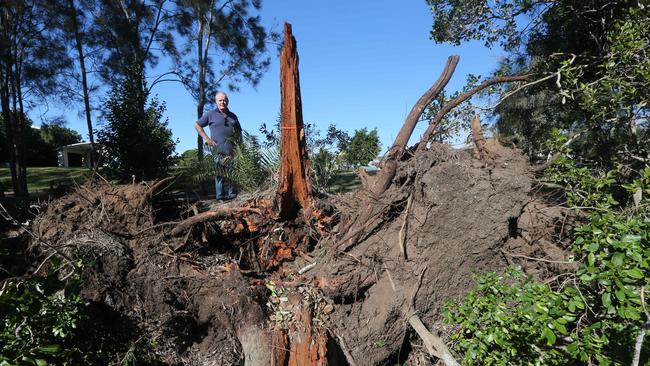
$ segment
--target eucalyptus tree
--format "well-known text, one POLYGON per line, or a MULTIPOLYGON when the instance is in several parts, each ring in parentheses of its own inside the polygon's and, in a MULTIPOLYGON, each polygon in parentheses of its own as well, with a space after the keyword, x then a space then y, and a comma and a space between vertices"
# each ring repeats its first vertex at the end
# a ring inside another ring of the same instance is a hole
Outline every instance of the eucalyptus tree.
MULTIPOLYGON (((273 33, 268 33, 262 25, 258 13, 261 7, 261 0, 180 0, 177 4, 175 22, 176 29, 185 41, 175 59, 175 68, 172 72, 188 91, 196 102, 197 119, 203 115, 206 105, 212 104, 215 93, 224 86, 230 90, 236 90, 241 83, 249 83, 256 86, 262 75, 268 68, 270 61, 266 54, 267 46, 267 39, 273 39, 277 36, 273 33)), ((203 153, 201 137, 197 137, 198 157, 202 158, 203 153)))
POLYGON ((33 0, 27 1, 16 0, 4 3, 0 10, 0 99, 3 119, 7 137, 6 142, 9 153, 13 190, 16 196, 28 196, 26 173, 25 145, 29 142, 22 139, 26 124, 26 111, 38 104, 47 104, 50 98, 59 99, 67 97, 60 88, 62 71, 70 67, 70 62, 61 30, 48 25, 53 15, 46 1, 33 0))

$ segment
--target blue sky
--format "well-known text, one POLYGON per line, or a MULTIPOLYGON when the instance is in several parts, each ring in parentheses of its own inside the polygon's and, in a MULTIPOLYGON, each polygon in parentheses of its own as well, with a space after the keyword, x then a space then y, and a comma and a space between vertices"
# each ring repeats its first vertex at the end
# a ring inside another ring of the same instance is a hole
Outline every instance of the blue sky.
MULTIPOLYGON (((484 75, 495 69, 503 51, 486 49, 480 42, 470 42, 459 47, 434 43, 429 37, 432 21, 431 11, 424 0, 323 1, 267 0, 262 3, 261 18, 265 26, 281 32, 284 21, 291 23, 298 47, 304 121, 314 123, 323 132, 331 122, 351 133, 358 128, 378 129, 383 151, 389 147, 413 104, 437 79, 449 55, 460 54, 460 62, 446 90, 453 91, 463 87, 468 73, 484 75)), ((230 109, 237 114, 244 129, 256 133, 261 123, 272 124, 278 116, 280 103, 279 66, 277 48, 270 46, 272 64, 256 88, 241 84, 240 91, 229 93, 230 109)), ((179 154, 196 146, 196 133, 193 127, 195 120, 195 103, 185 89, 178 83, 169 82, 155 85, 153 92, 167 105, 167 115, 174 138, 179 140, 176 149, 179 154)), ((85 122, 75 109, 64 112, 70 128, 77 130, 83 137, 87 134, 85 122)), ((422 123, 413 134, 419 136, 426 127, 422 123)), ((165 68, 164 60, 158 68, 165 68)), ((34 117, 36 126, 39 119, 34 117)))

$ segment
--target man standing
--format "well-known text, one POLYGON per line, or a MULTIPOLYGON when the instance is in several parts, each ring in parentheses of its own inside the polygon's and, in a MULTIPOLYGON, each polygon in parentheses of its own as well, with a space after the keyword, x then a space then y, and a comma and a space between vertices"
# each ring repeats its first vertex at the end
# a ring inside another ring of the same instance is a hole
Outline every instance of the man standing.
MULTIPOLYGON (((233 157, 233 149, 232 138, 240 139, 242 130, 239 122, 237 116, 228 109, 228 96, 223 92, 218 92, 215 97, 217 108, 206 113, 194 124, 195 128, 206 144, 210 146, 212 150, 216 164, 220 164, 225 161, 233 157), (203 127, 210 126, 210 139, 206 134, 203 127)), ((217 200, 228 200, 236 197, 235 187, 229 184, 228 192, 225 192, 223 178, 220 176, 215 176, 215 196, 217 200)))

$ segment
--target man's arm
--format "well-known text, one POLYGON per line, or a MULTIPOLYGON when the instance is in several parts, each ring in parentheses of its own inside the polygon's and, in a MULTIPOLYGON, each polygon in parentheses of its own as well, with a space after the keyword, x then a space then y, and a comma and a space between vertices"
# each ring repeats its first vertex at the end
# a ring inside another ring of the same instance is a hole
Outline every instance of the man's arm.
POLYGON ((208 137, 203 128, 197 123, 199 122, 195 122, 194 126, 198 133, 205 142, 208 145, 213 146, 217 146, 217 144, 215 141, 208 137))

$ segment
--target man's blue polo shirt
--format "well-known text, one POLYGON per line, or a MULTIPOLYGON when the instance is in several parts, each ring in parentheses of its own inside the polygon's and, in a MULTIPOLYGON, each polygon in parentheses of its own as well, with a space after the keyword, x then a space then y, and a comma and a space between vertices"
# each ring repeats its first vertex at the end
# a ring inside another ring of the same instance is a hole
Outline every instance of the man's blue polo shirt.
POLYGON ((217 151, 226 155, 232 155, 233 147, 230 138, 233 133, 239 133, 241 129, 237 116, 229 110, 224 114, 217 109, 215 109, 203 114, 197 122, 199 126, 203 127, 210 126, 210 136, 217 144, 217 151))

